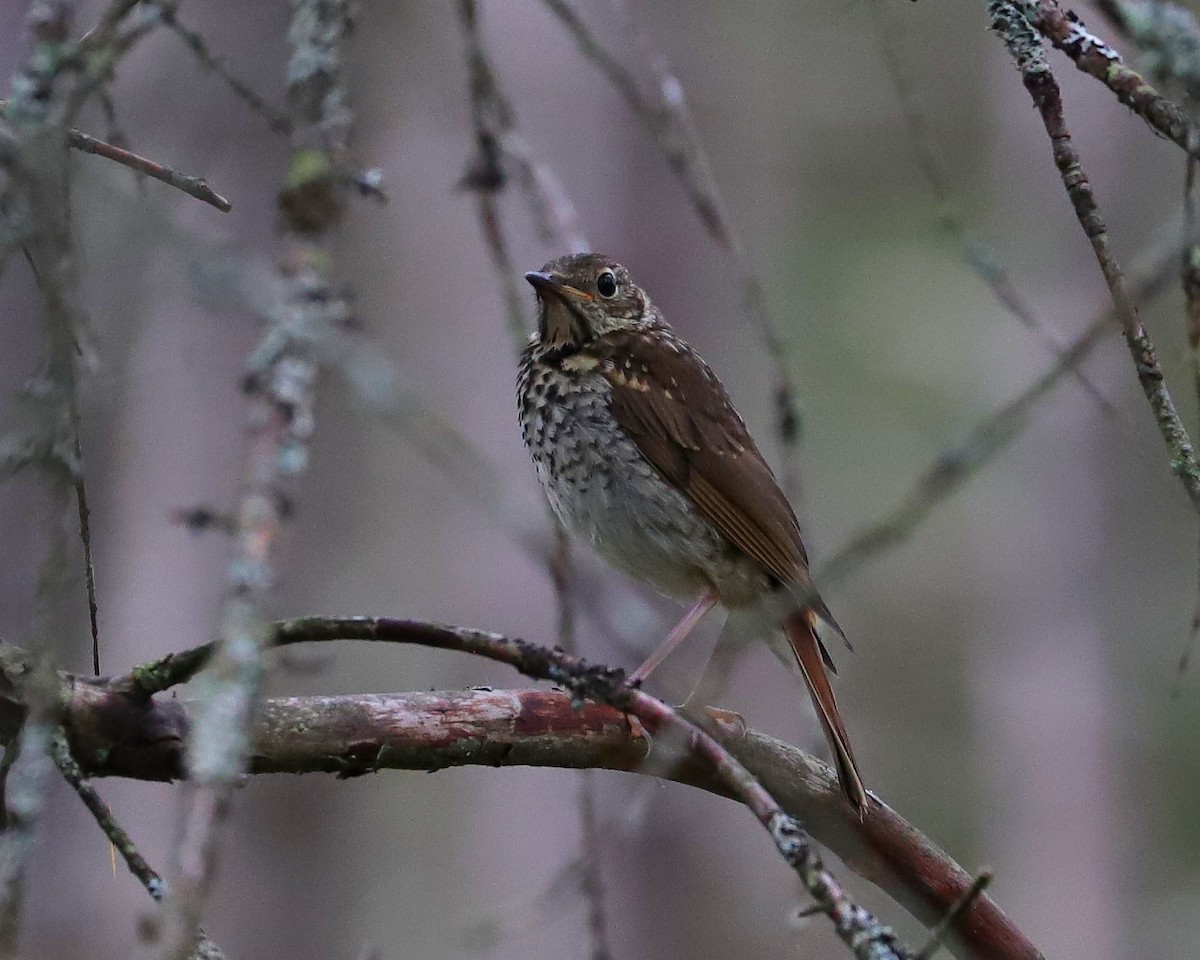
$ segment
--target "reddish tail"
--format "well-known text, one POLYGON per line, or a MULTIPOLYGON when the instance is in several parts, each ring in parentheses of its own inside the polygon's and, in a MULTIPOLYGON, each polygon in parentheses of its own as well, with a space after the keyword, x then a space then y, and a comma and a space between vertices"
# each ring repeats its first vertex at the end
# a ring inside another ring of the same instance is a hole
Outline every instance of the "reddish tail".
POLYGON ((799 665, 815 708, 834 756, 841 788, 850 803, 862 815, 867 804, 867 795, 855 762, 847 734, 840 718, 834 695, 825 670, 820 642, 815 631, 815 617, 809 609, 790 614, 784 625, 786 633, 799 665))

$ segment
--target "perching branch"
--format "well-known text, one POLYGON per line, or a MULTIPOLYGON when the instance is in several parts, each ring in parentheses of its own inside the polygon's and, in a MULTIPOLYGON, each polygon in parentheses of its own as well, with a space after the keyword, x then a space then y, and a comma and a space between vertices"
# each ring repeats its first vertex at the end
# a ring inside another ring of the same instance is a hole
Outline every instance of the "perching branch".
MULTIPOLYGON (((277 645, 341 639, 405 643, 472 654, 512 666, 525 675, 566 685, 575 699, 593 699, 635 717, 657 742, 671 736, 686 744, 686 751, 707 768, 728 793, 746 804, 769 834, 778 852, 798 875, 806 889, 834 924, 836 933, 860 960, 908 957, 908 952, 896 942, 893 932, 851 899, 824 866, 810 838, 798 822, 783 810, 765 788, 708 733, 656 699, 626 685, 624 670, 589 665, 564 653, 488 632, 418 621, 381 618, 332 618, 310 617, 279 622, 271 635, 277 645)), ((167 658, 140 671, 141 679, 131 676, 130 682, 144 689, 146 676, 158 676, 160 682, 184 678, 180 667, 203 662, 202 650, 213 651, 211 644, 183 658, 167 658)))
MULTIPOLYGON (((250 772, 332 772, 344 778, 387 768, 434 769, 460 764, 600 767, 665 777, 747 801, 747 781, 712 753, 724 748, 751 771, 788 816, 797 817, 858 873, 881 887, 925 924, 933 927, 970 888, 973 879, 885 805, 874 799, 861 822, 842 801, 833 772, 824 764, 791 747, 739 727, 712 731, 716 740, 707 740, 652 698, 623 686, 622 672, 587 665, 564 654, 488 633, 407 620, 306 618, 279 623, 272 639, 280 645, 337 638, 410 643, 477 654, 507 663, 527 674, 564 683, 571 693, 477 690, 445 693, 293 698, 268 701, 261 712, 250 772), (589 699, 615 700, 617 708, 588 703, 589 699)), ((63 676, 67 726, 73 751, 86 773, 160 780, 180 777, 193 707, 172 698, 151 699, 146 692, 184 682, 214 654, 213 643, 136 668, 129 676, 107 680, 63 676)), ((987 897, 978 900, 955 928, 950 944, 960 956, 1034 960, 1040 955, 987 897)), ((22 704, 12 689, 0 693, 0 741, 12 735, 22 704)), ((829 888, 818 900, 851 925, 867 922, 829 888)), ((12 647, 0 647, 0 678, 20 676, 24 656, 12 647)), ((750 790, 756 813, 763 797, 750 790)))

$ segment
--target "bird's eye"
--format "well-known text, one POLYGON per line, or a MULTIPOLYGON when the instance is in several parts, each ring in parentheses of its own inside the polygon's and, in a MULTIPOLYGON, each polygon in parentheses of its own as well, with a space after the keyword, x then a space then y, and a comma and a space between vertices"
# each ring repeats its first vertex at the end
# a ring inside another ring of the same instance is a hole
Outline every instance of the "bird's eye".
POLYGON ((601 297, 606 298, 611 298, 616 295, 618 286, 616 278, 612 271, 606 270, 597 276, 596 285, 597 290, 601 297))

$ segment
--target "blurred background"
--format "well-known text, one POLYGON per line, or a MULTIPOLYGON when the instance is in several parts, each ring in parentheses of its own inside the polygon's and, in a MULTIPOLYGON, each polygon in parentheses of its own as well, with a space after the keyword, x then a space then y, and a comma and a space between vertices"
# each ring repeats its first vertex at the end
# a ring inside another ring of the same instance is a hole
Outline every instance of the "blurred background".
MULTIPOLYGON (((1200 934, 1200 675, 1175 671, 1197 601, 1197 519, 1176 482, 1116 330, 1083 369, 1120 413, 1112 417, 1070 377, 1040 406, 1022 437, 895 548, 824 592, 858 653, 838 652, 838 698, 869 786, 966 866, 994 870, 993 896, 1049 957, 1191 956, 1200 934)), ((898 61, 964 224, 993 247, 1048 327, 1070 338, 1107 302, 1104 284, 1058 179, 1039 118, 979 4, 951 0, 767 0, 752 4, 664 1, 631 4, 681 80, 731 214, 764 281, 802 404, 802 523, 816 564, 902 499, 934 457, 1049 367, 1053 357, 995 301, 941 221, 934 191, 918 165, 885 50, 898 61)), ((411 615, 551 641, 557 618, 548 576, 512 538, 514 528, 550 542, 540 493, 515 424, 514 357, 500 289, 476 224, 473 196, 455 187, 473 151, 460 22, 450 3, 365 3, 348 53, 358 161, 384 170, 389 205, 355 202, 336 242, 339 269, 370 336, 394 362, 401 384, 469 438, 495 469, 465 484, 428 460, 404 429, 372 415, 370 398, 331 376, 321 387, 311 462, 282 549, 274 612, 411 615), (469 491, 492 490, 502 524, 469 491)), ((228 215, 95 157, 73 156, 82 287, 99 363, 86 398, 83 441, 92 508, 104 670, 109 673, 215 635, 230 545, 219 535, 193 536, 169 521, 177 507, 235 504, 243 460, 241 369, 264 326, 226 291, 229 263, 250 274, 274 267, 275 195, 287 164, 288 145, 163 30, 122 63, 114 90, 120 124, 134 150, 206 179, 235 205, 228 215)), ((354 958, 366 944, 382 958, 586 957, 585 905, 565 867, 579 851, 578 775, 564 771, 459 769, 356 779, 257 777, 238 793, 205 928, 234 957, 354 958)), ((525 136, 562 181, 594 246, 619 258, 721 375, 768 457, 777 465, 768 358, 741 308, 737 268, 707 236, 656 146, 541 3, 483 0, 483 36, 525 136)), ((794 923, 801 890, 748 814, 721 799, 616 773, 592 776, 609 835, 602 862, 614 958, 846 956, 826 922, 794 923)), ((58 784, 39 835, 23 941, 29 958, 128 957, 149 900, 123 868, 111 875, 107 844, 75 796, 58 784)), ((1055 53, 1072 129, 1122 263, 1134 265, 1179 219, 1184 168, 1181 153, 1055 53)), ((273 693, 393 691, 523 682, 505 669, 428 650, 344 646, 290 651, 270 678, 273 693)), ((233 71, 273 103, 282 103, 288 6, 213 0, 179 9, 233 71)), ((579 548, 579 581, 624 639, 584 617, 578 643, 586 656, 632 667, 679 612, 634 590, 579 548)), ((35 480, 25 477, 0 488, 0 637, 25 638, 45 529, 35 480)), ((762 647, 744 656, 724 700, 753 726, 823 753, 821 733, 797 681, 762 647)), ((0 283, 0 385, 7 398, 35 371, 43 348, 33 281, 16 259, 0 283)), ((176 792, 165 785, 105 781, 99 787, 153 864, 167 865, 176 830, 176 792)), ((1175 283, 1160 300, 1139 304, 1189 428, 1196 426, 1180 293, 1175 283)), ((500 203, 521 272, 563 252, 540 244, 515 190, 500 203)), ((608 0, 579 0, 581 14, 644 77, 625 22, 608 0)), ((27 52, 22 3, 0 4, 0 55, 10 76, 27 52)), ((925 938, 885 896, 841 870, 855 892, 916 945, 925 938)), ((78 633, 65 650, 66 669, 90 670, 82 587, 78 633)), ((663 669, 658 690, 676 693, 700 659, 693 651, 663 669)), ((80 125, 99 137, 108 129, 98 110, 80 125)), ((85 2, 77 24, 91 24, 101 4, 85 2)))

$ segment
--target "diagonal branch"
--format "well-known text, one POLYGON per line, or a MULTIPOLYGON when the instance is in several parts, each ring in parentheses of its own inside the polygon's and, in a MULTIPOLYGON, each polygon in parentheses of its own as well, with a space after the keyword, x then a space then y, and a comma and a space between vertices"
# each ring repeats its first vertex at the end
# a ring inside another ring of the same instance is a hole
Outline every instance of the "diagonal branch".
MULTIPOLYGON (((1170 396, 1152 342, 1137 317, 1134 303, 1110 244, 1109 236, 1065 121, 1061 92, 1046 59, 1042 43, 1021 8, 1011 0, 988 0, 993 29, 1004 42, 1041 117, 1052 146, 1055 162, 1082 229, 1090 242, 1114 304, 1116 316, 1134 362, 1135 371, 1171 457, 1171 470, 1177 475, 1196 509, 1200 512, 1200 469, 1189 437, 1170 396)), ((1037 9, 1057 9, 1052 0, 1042 0, 1037 9)))
POLYGON ((82 152, 106 158, 173 187, 224 212, 229 212, 232 208, 230 201, 214 191, 203 178, 182 174, 172 168, 76 130, 72 129, 69 133, 69 146, 82 152))
POLYGON ((1021 14, 1058 49, 1071 59, 1079 70, 1101 81, 1115 94, 1120 102, 1139 116, 1157 133, 1170 140, 1190 154, 1195 156, 1196 131, 1185 111, 1177 104, 1163 96, 1140 74, 1123 63, 1120 54, 1098 37, 1089 32, 1074 11, 1064 11, 1056 0, 1016 0, 1003 5, 1021 7, 1021 14))
MULTIPOLYGON (((1057 386, 1091 354, 1117 324, 1113 306, 1099 311, 1052 365, 1026 389, 978 423, 962 441, 943 449, 919 478, 902 501, 879 518, 861 528, 850 540, 821 566, 816 579, 824 586, 849 576, 868 561, 903 543, 940 503, 949 498, 1008 447, 1025 429, 1034 413, 1057 386)), ((1131 295, 1142 302, 1162 292, 1175 276, 1181 244, 1177 237, 1167 246, 1154 252, 1132 274, 1131 295)))

